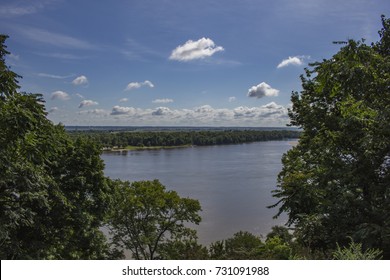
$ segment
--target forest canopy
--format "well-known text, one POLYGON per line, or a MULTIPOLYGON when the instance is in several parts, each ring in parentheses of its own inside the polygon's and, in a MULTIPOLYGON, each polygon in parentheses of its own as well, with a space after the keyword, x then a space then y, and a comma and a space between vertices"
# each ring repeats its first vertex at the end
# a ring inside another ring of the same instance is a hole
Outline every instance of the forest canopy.
POLYGON ((233 144, 247 143, 261 141, 297 139, 301 131, 295 129, 285 130, 244 130, 238 129, 234 130, 230 129, 218 130, 195 131, 188 129, 179 131, 141 131, 143 132, 134 131, 68 131, 71 137, 76 138, 81 136, 86 137, 94 141, 107 148, 118 147, 125 148, 129 146, 138 147, 151 147, 160 146, 165 147, 191 145, 197 146, 233 144))

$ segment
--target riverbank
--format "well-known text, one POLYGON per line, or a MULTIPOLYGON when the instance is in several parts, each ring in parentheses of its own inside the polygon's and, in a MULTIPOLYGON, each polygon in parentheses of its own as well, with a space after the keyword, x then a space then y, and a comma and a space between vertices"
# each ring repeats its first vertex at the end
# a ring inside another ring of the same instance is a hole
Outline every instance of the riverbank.
MULTIPOLYGON (((184 144, 186 145, 165 146, 127 146, 123 148, 115 147, 111 148, 109 147, 105 147, 103 148, 103 152, 111 152, 118 153, 133 151, 139 151, 156 150, 177 149, 190 148, 198 146, 199 145, 184 144)), ((251 144, 249 143, 238 143, 236 144, 223 144, 205 145, 202 146, 213 146, 230 145, 251 144)), ((296 146, 298 143, 299 139, 290 139, 292 140, 288 142, 291 146, 296 146)), ((265 141, 254 141, 250 143, 261 142, 267 142, 265 141)), ((284 139, 282 140, 273 140, 276 141, 287 141, 284 139)))
POLYGON ((146 131, 140 132, 92 131, 77 131, 69 132, 70 136, 75 139, 79 137, 86 137, 98 143, 108 151, 134 151, 141 150, 183 148, 195 146, 208 146, 234 144, 239 144, 265 141, 284 140, 295 139, 299 138, 300 134, 299 130, 224 130, 214 131, 210 130, 194 131, 184 131, 146 131))
POLYGON ((106 152, 121 152, 136 151, 155 150, 170 149, 174 149, 189 148, 194 146, 192 145, 179 145, 175 146, 127 146, 124 148, 103 148, 103 151, 106 152))

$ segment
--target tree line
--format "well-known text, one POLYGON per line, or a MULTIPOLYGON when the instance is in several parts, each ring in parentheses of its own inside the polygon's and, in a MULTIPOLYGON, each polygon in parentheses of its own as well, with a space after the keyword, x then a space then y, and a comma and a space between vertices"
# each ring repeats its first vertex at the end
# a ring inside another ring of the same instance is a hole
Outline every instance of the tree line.
MULTIPOLYGON (((274 227, 265 239, 248 232, 239 232, 230 238, 215 242, 206 247, 198 243, 196 232, 187 225, 200 223, 201 203, 194 199, 180 197, 176 192, 168 190, 158 180, 135 182, 113 180, 104 176, 104 164, 100 156, 102 151, 99 142, 90 137, 69 136, 62 125, 55 125, 48 119, 42 95, 20 92, 18 81, 20 77, 5 64, 7 35, 0 35, 0 259, 122 259, 125 249, 136 259, 390 259, 390 24, 390 20, 382 16, 382 28, 379 32, 380 40, 367 46, 364 41, 348 40, 332 58, 311 65, 301 77, 303 90, 292 94, 292 108, 289 112, 291 124, 302 129, 298 143, 282 157, 283 166, 273 195, 280 200, 273 207, 279 207, 276 217, 284 211, 288 216, 287 227, 274 227), (100 230, 105 226, 111 234, 110 241, 100 230)), ((165 135, 157 133, 145 134, 146 144, 156 135, 165 135)), ((120 145, 129 145, 128 140, 124 140, 120 145)), ((231 138, 236 132, 226 132, 231 138)))
POLYGON ((235 144, 262 141, 293 139, 299 138, 300 131, 296 130, 229 130, 207 131, 153 131, 131 132, 121 132, 99 131, 68 131, 69 135, 74 139, 83 136, 95 141, 104 147, 109 148, 115 147, 124 148, 128 146, 143 147, 153 147, 160 146, 164 147, 190 145, 200 146, 209 145, 214 145, 235 144))

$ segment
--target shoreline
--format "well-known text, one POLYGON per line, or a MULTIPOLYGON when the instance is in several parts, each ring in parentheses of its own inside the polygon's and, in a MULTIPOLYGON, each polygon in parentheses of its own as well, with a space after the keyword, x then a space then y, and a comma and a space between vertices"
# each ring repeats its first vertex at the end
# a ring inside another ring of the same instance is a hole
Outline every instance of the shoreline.
MULTIPOLYGON (((175 149, 179 149, 188 148, 199 147, 199 145, 185 144, 186 145, 168 146, 141 146, 143 147, 135 146, 128 146, 124 148, 109 148, 105 147, 103 148, 103 152, 112 153, 124 153, 132 151, 143 151, 154 150, 175 149)), ((299 138, 297 139, 293 138, 291 139, 270 140, 262 141, 246 142, 230 144, 224 144, 206 145, 203 146, 215 146, 232 145, 236 145, 254 143, 258 142, 277 141, 289 141, 290 146, 295 146, 298 144, 299 138)))
POLYGON ((128 146, 125 148, 103 148, 103 152, 119 152, 138 151, 154 150, 173 149, 177 149, 194 147, 196 145, 192 145, 188 144, 190 145, 169 146, 145 146, 141 147, 135 146, 128 146))

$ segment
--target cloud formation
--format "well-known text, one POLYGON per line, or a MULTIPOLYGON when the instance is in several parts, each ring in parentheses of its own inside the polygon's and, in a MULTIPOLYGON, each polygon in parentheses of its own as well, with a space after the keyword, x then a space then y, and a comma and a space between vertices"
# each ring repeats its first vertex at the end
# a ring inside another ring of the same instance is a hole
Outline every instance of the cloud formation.
POLYGON ((204 37, 196 41, 188 40, 184 45, 180 45, 173 50, 169 58, 169 59, 173 60, 182 61, 188 61, 196 59, 202 59, 211 56, 217 52, 223 51, 225 49, 221 46, 216 46, 214 42, 210 39, 204 37))
POLYGON ((164 98, 166 99, 156 99, 151 102, 153 103, 171 103, 175 101, 172 99, 164 98))
POLYGON ((74 85, 83 85, 88 84, 88 80, 86 76, 82 75, 78 77, 73 80, 72 83, 74 85))
POLYGON ((22 16, 36 13, 41 10, 45 7, 45 5, 50 3, 50 1, 29 1, 22 4, 17 2, 18 1, 11 1, 12 4, 4 5, 0 5, 0 15, 5 17, 22 16))
POLYGON ((248 91, 247 96, 249 97, 262 98, 266 96, 278 96, 279 92, 280 91, 271 87, 271 86, 264 82, 261 83, 255 86, 252 86, 248 91))
POLYGON ((78 107, 79 108, 91 106, 98 105, 98 102, 91 100, 85 100, 81 101, 78 107))
POLYGON ((128 107, 114 106, 112 109, 111 115, 130 115, 135 113, 136 111, 136 109, 132 107, 128 107))
POLYGON ((15 27, 20 33, 30 40, 62 48, 73 49, 78 49, 89 50, 96 49, 96 46, 87 42, 83 40, 62 34, 54 33, 41 29, 24 26, 18 26, 20 27, 15 27))
POLYGON ((103 116, 104 115, 109 115, 109 112, 105 111, 107 110, 101 109, 95 109, 91 110, 85 110, 79 111, 79 114, 90 114, 103 116))
POLYGON ((278 126, 288 124, 288 112, 287 108, 272 102, 259 107, 248 107, 242 106, 232 109, 220 108, 222 109, 214 108, 209 105, 205 105, 191 109, 173 109, 166 107, 161 107, 146 109, 128 107, 114 106, 111 111, 110 115, 115 117, 119 121, 126 123, 153 125, 181 125, 214 126, 218 125, 229 126, 278 126))
POLYGON ((128 98, 123 98, 118 101, 120 102, 127 102, 128 100, 128 98))
POLYGON ((37 75, 40 77, 42 77, 56 79, 64 79, 72 77, 74 75, 70 75, 64 76, 51 74, 43 73, 39 73, 37 75))
POLYGON ((75 95, 80 98, 83 99, 84 99, 84 96, 78 93, 75 94, 75 95))
POLYGON ((228 100, 229 102, 233 102, 236 101, 236 97, 232 96, 233 97, 229 97, 228 100))
POLYGON ((137 89, 143 86, 146 86, 152 88, 154 87, 154 84, 151 82, 147 80, 143 81, 145 82, 133 82, 129 83, 125 89, 125 91, 129 91, 135 89, 137 89))
POLYGON ((277 68, 282 68, 287 66, 292 65, 298 66, 303 64, 303 57, 297 57, 299 56, 290 57, 289 55, 289 58, 285 59, 280 63, 278 64, 277 68))
POLYGON ((53 100, 57 99, 62 100, 64 100, 62 101, 70 99, 69 93, 68 95, 66 92, 60 91, 56 91, 51 94, 51 99, 53 100))
POLYGON ((51 107, 48 112, 48 113, 52 113, 56 111, 58 111, 58 107, 51 107))

